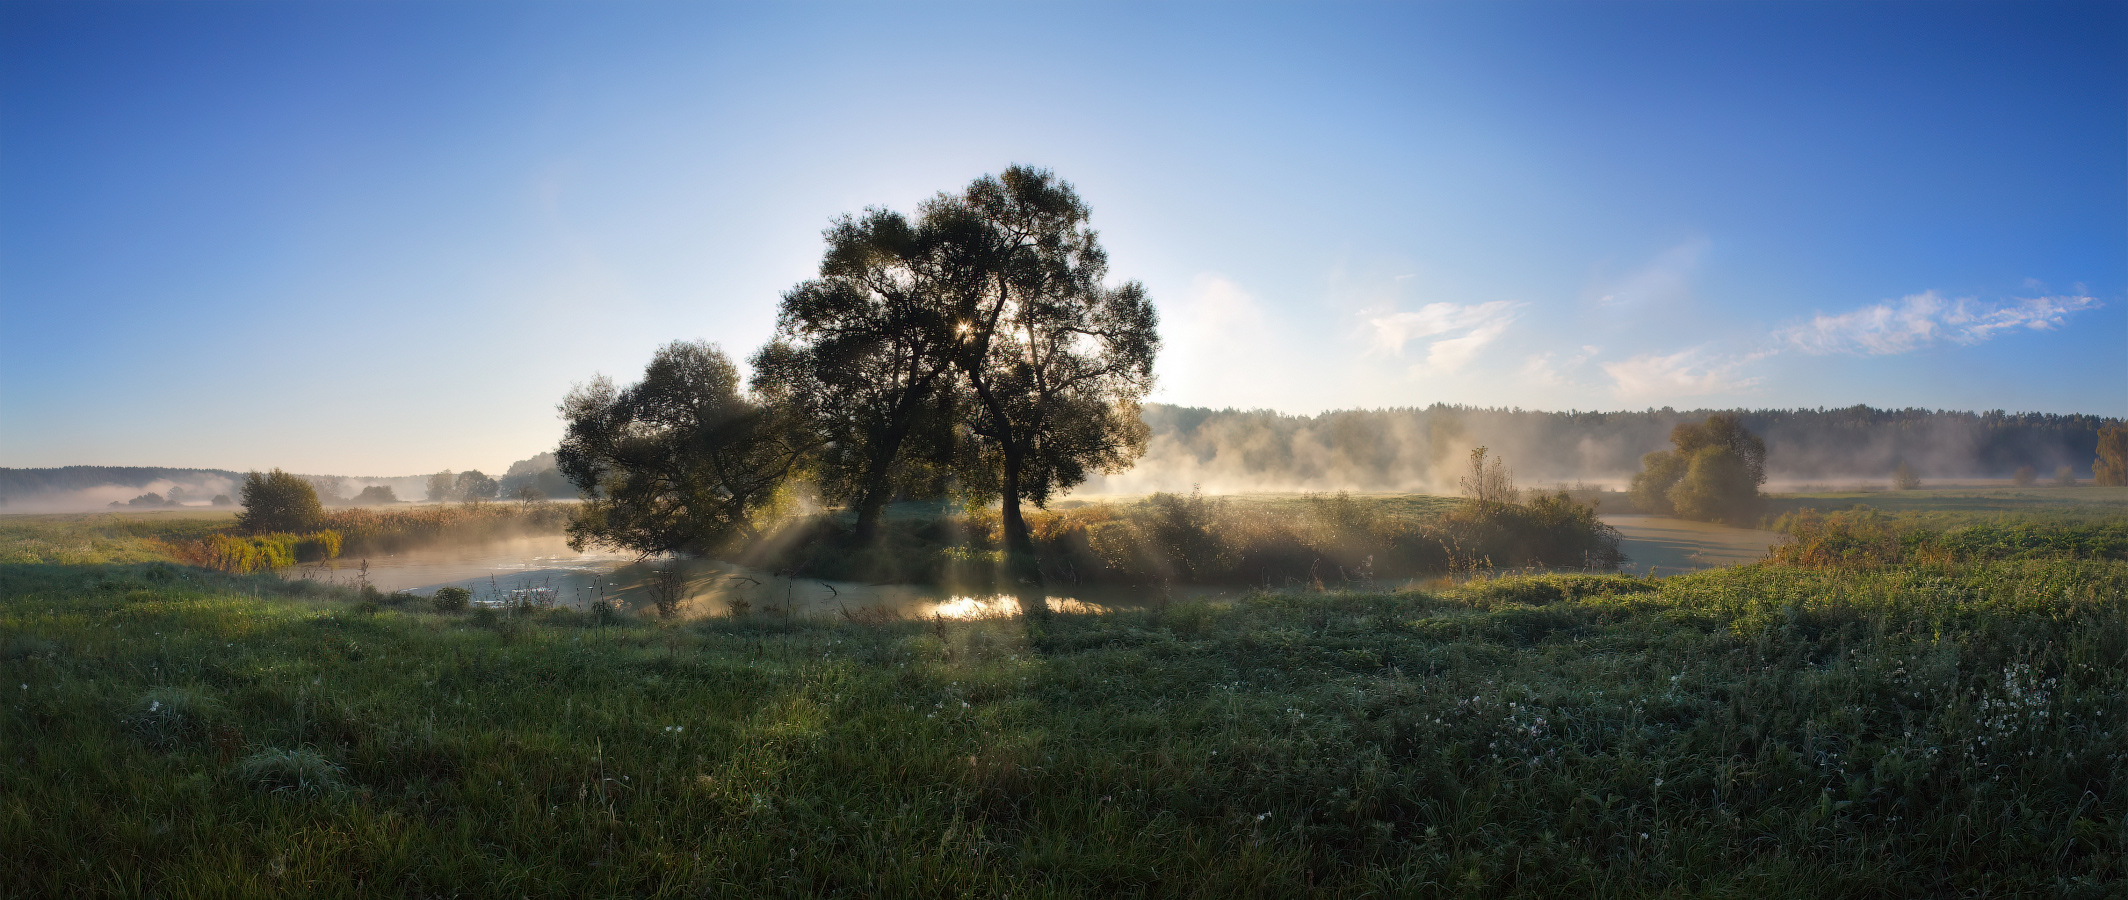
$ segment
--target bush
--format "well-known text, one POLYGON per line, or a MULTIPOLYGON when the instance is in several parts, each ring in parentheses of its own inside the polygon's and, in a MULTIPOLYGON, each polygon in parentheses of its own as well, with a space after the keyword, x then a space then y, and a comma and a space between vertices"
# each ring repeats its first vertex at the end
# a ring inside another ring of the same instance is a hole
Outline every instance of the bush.
POLYGON ((464 611, 468 606, 472 596, 471 591, 463 587, 447 586, 438 589, 431 599, 432 608, 438 613, 452 613, 464 611))
POLYGON ((324 511, 314 488, 300 477, 275 469, 268 473, 250 472, 240 491, 243 509, 237 517, 238 530, 252 534, 277 533, 305 533, 319 530, 324 518, 324 511))

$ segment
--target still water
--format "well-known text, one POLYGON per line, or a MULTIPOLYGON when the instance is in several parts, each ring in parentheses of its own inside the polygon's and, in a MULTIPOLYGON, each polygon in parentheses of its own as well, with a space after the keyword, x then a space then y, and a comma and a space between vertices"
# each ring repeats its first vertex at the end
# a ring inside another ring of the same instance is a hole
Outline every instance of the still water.
MULTIPOLYGON (((879 615, 961 618, 1017 614, 1021 602, 1011 594, 959 594, 931 586, 871 584, 786 577, 714 560, 656 558, 646 561, 629 554, 605 551, 575 552, 557 535, 521 537, 477 544, 429 548, 389 556, 350 558, 299 567, 292 576, 353 586, 364 580, 381 590, 429 595, 445 585, 468 588, 479 605, 502 605, 520 600, 586 610, 601 599, 630 608, 649 608, 656 571, 677 565, 684 615, 722 615, 740 607, 764 615, 812 616, 879 615)), ((1760 558, 1780 534, 1654 516, 1615 515, 1602 517, 1623 533, 1628 572, 1666 574, 1751 562, 1760 558)), ((1141 606, 1158 599, 1157 591, 1142 587, 1051 585, 1045 592, 1052 610, 1085 611, 1141 606)), ((1241 587, 1177 586, 1167 599, 1230 599, 1246 591, 1241 587)), ((1439 586, 1442 578, 1404 586, 1439 586)))
MULTIPOLYGON (((714 560, 657 558, 639 561, 633 554, 572 551, 561 536, 534 536, 470 545, 430 548, 388 556, 343 559, 300 567, 290 576, 353 586, 364 580, 384 592, 405 591, 426 596, 447 585, 470 589, 477 605, 500 605, 519 600, 585 610, 600 599, 630 608, 650 608, 655 572, 678 565, 683 615, 725 615, 738 606, 763 615, 815 616, 876 615, 964 618, 1017 614, 1020 599, 1005 593, 981 595, 958 594, 930 586, 873 584, 786 577, 714 560)), ((1145 605, 1156 593, 1143 587, 1051 586, 1045 592, 1052 610, 1088 611, 1145 605)), ((1169 598, 1222 599, 1240 595, 1239 588, 1175 587, 1169 598)))

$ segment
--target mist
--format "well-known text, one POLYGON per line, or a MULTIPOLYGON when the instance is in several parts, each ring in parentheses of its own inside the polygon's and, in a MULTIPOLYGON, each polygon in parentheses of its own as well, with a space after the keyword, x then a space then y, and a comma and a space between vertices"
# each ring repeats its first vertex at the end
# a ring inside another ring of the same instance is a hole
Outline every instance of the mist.
MULTIPOLYGON (((1654 409, 1635 412, 1552 412, 1436 405, 1420 409, 1340 410, 1312 416, 1147 404, 1143 415, 1151 431, 1146 453, 1130 471, 1091 478, 1072 493, 1086 495, 1202 490, 1208 493, 1319 491, 1400 491, 1455 494, 1471 448, 1482 445, 1506 461, 1523 484, 1623 488, 1638 470, 1643 454, 1669 448, 1668 435, 1676 424, 1700 421, 1719 410, 1654 409)), ((1736 410, 1747 428, 1767 440, 1769 481, 1773 487, 1882 485, 1901 461, 1929 480, 2007 478, 2024 465, 2047 477, 2062 465, 2088 478, 2100 428, 2120 421, 2099 416, 1883 409, 1857 407, 1827 410, 1736 410)))

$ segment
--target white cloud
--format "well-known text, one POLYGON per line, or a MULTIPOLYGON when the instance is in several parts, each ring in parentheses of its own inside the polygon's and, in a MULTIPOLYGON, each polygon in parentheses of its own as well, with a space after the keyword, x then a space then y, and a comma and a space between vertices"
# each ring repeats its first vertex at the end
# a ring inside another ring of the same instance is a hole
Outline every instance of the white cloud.
POLYGON ((1501 336, 1516 318, 1516 304, 1508 301, 1493 301, 1467 305, 1442 302, 1428 304, 1415 311, 1394 313, 1373 317, 1368 320, 1377 350, 1402 355, 1407 345, 1428 338, 1441 338, 1427 343, 1426 359, 1413 371, 1445 373, 1457 371, 1469 364, 1483 348, 1501 336), (1459 333, 1454 337, 1439 337, 1459 333))
POLYGON ((1764 380, 1760 377, 1738 377, 1745 365, 1771 354, 1762 352, 1739 357, 1723 357, 1706 352, 1703 348, 1693 348, 1669 355, 1641 354, 1624 361, 1604 363, 1600 366, 1614 381, 1613 392, 1624 400, 1647 400, 1729 393, 1752 387, 1764 380))
POLYGON ((1942 341, 1963 345, 1978 344, 2010 329, 2048 330, 2063 325, 2067 315, 2099 306, 2093 297, 2078 295, 2019 298, 2008 304, 1987 305, 1965 298, 1951 303, 1932 290, 1906 297, 1896 303, 1883 302, 1837 315, 1820 314, 1805 322, 1778 330, 1775 336, 1786 345, 1813 355, 1844 353, 1867 355, 1903 354, 1942 341))

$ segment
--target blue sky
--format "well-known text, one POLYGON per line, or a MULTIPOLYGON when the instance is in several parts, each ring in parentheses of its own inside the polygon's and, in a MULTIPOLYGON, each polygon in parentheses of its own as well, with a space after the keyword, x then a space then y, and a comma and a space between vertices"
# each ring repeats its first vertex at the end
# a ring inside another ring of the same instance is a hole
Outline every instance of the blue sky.
POLYGON ((662 342, 706 338, 743 357, 770 334, 778 293, 814 272, 828 220, 873 204, 902 208, 1015 162, 1052 167, 1090 202, 1117 278, 1144 281, 1165 317, 1158 401, 1296 411, 1448 402, 1538 408, 1913 406, 2128 414, 2128 6, 2116 4, 953 4, 33 3, 0 4, 0 465, 137 464, 388 474, 502 466, 553 444, 561 394, 599 372, 630 379, 662 342))

